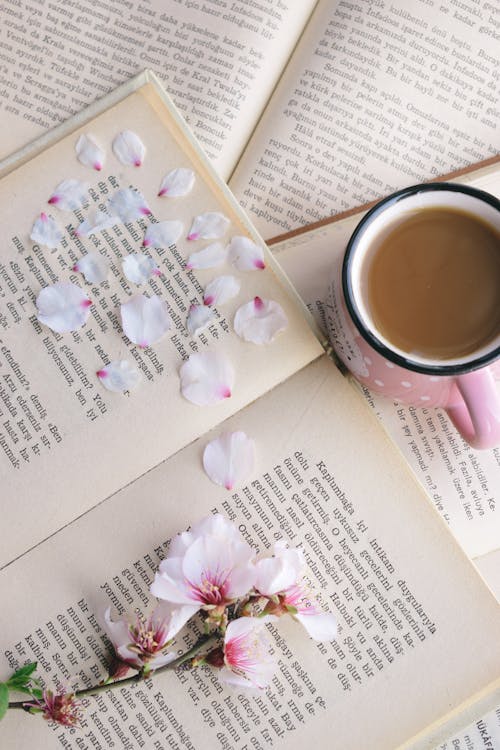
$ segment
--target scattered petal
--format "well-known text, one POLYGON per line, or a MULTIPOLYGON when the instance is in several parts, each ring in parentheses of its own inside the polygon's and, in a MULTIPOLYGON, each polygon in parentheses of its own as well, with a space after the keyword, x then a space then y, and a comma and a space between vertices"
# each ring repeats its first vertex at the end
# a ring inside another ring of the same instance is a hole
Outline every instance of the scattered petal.
POLYGON ((139 191, 131 188, 125 188, 118 191, 108 200, 108 206, 111 214, 118 216, 124 223, 126 223, 151 214, 151 211, 147 204, 145 199, 139 191))
POLYGON ((192 305, 190 308, 187 320, 187 327, 191 335, 196 335, 207 327, 215 316, 214 312, 204 305, 192 305))
POLYGON ((143 349, 159 340, 170 327, 171 324, 166 302, 156 295, 149 297, 142 295, 136 295, 121 305, 121 314, 123 330, 131 342, 136 344, 143 349))
POLYGON ((42 212, 39 218, 34 222, 30 236, 30 239, 34 242, 49 248, 56 248, 62 239, 62 234, 53 218, 48 216, 42 212))
POLYGON ((148 255, 141 253, 127 255, 122 262, 123 270, 124 274, 129 281, 138 285, 145 283, 153 275, 160 275, 160 272, 154 260, 148 255))
POLYGON ((158 196, 177 197, 184 196, 190 192, 193 187, 195 180, 195 173, 190 169, 181 167, 175 169, 170 172, 163 178, 158 195, 158 196))
POLYGON ((263 344, 270 343, 281 332, 287 327, 288 321, 285 313, 281 306, 276 302, 272 300, 263 300, 259 297, 255 297, 254 300, 244 305, 237 310, 234 320, 234 328, 237 335, 247 341, 257 344, 263 344))
POLYGON ((228 301, 234 297, 239 293, 241 284, 237 278, 228 275, 226 276, 220 276, 215 278, 209 283, 205 289, 203 300, 205 305, 219 305, 228 301))
POLYGON ((181 391, 183 396, 188 400, 198 405, 207 405, 214 404, 231 396, 235 377, 234 368, 227 358, 221 352, 206 352, 193 353, 180 369, 181 391))
POLYGON ((103 256, 96 252, 91 252, 81 258, 73 267, 73 271, 82 273, 86 281, 93 284, 100 284, 108 277, 109 267, 108 261, 103 256))
POLYGON ((113 151, 118 159, 125 165, 132 165, 138 167, 142 165, 145 156, 146 150, 144 145, 140 138, 133 131, 125 130, 118 134, 114 139, 112 145, 113 151))
POLYGON ((230 220, 221 213, 217 212, 207 212, 197 216, 194 220, 187 238, 188 240, 207 239, 217 239, 223 236, 226 232, 230 224, 230 220))
POLYGON ((126 360, 116 360, 111 362, 96 373, 104 387, 109 391, 123 393, 135 389, 140 383, 142 376, 136 365, 126 360))
POLYGON ((227 249, 221 243, 217 242, 207 246, 201 250, 190 255, 187 261, 186 266, 187 269, 202 269, 213 268, 221 265, 226 261, 227 255, 227 249))
POLYGON ((175 220, 163 221, 149 225, 146 231, 143 243, 145 247, 165 248, 174 245, 183 232, 183 226, 182 222, 175 220))
POLYGON ((206 473, 213 482, 230 490, 236 485, 243 483, 254 470, 255 458, 255 442, 243 432, 239 431, 231 433, 224 433, 206 445, 203 455, 203 465, 206 473))
POLYGON ((79 138, 76 144, 76 151, 78 160, 84 165, 99 171, 103 168, 105 154, 103 150, 99 147, 91 137, 84 134, 79 137, 79 138))
POLYGON ((120 223, 119 217, 110 215, 104 212, 94 208, 89 215, 79 226, 75 232, 78 237, 89 236, 104 229, 110 228, 120 223))
POLYGON ((69 179, 61 182, 56 188, 48 201, 49 204, 54 205, 61 210, 66 211, 73 211, 88 206, 88 185, 76 179, 69 179))
POLYGON ((37 297, 36 302, 38 313, 37 317, 39 321, 58 333, 73 331, 83 326, 89 315, 89 308, 92 303, 81 288, 77 285, 70 282, 59 282, 41 290, 37 297))
POLYGON ((232 238, 227 248, 230 262, 240 271, 261 269, 265 269, 264 254, 263 248, 245 236, 237 236, 232 238))

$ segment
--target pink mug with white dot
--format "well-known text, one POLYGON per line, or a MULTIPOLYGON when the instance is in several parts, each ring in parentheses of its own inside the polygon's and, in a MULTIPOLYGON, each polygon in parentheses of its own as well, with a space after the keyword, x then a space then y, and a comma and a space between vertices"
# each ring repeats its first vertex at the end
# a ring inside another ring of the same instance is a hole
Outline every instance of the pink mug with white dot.
POLYGON ((459 357, 438 359, 425 355, 406 352, 387 339, 375 325, 368 301, 366 274, 377 240, 406 217, 426 208, 450 209, 472 215, 491 227, 500 239, 500 201, 488 193, 466 186, 449 183, 433 183, 406 188, 382 200, 365 215, 355 230, 347 246, 342 267, 337 269, 331 283, 326 308, 327 323, 333 347, 340 359, 360 383, 399 402, 416 406, 444 408, 462 437, 475 449, 491 448, 500 445, 500 387, 496 381, 500 379, 500 329, 475 351, 459 357))

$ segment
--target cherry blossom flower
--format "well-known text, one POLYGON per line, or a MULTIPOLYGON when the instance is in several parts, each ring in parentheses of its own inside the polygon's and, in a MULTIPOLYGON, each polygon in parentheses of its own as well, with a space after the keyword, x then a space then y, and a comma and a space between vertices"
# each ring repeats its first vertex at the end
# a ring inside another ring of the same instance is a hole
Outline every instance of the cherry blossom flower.
POLYGON ((171 197, 181 197, 186 195, 192 190, 195 180, 195 175, 192 169, 180 167, 171 171, 163 178, 158 195, 160 197, 164 196, 171 197))
POLYGON ((241 283, 236 277, 228 275, 223 275, 215 278, 207 284, 204 293, 203 300, 205 305, 218 305, 223 304, 236 296, 239 292, 241 287, 241 283))
POLYGON ((65 211, 73 211, 88 206, 88 185, 76 179, 67 179, 58 184, 58 185, 49 199, 48 203, 55 206, 59 209, 65 211))
POLYGON ((91 137, 84 134, 79 137, 75 147, 78 160, 84 165, 99 171, 103 168, 105 154, 103 150, 99 147, 91 137))
POLYGON ((276 619, 272 615, 259 618, 251 617, 242 617, 230 622, 227 627, 224 640, 224 665, 220 672, 221 679, 228 684, 238 687, 265 689, 270 683, 277 666, 277 659, 270 653, 271 642, 265 627, 267 623, 276 619))
POLYGON ((230 397, 233 389, 235 373, 232 364, 221 352, 204 351, 191 354, 189 358, 181 367, 179 372, 182 395, 188 400, 197 405, 211 405, 230 397))
POLYGON ((101 284, 107 277, 110 269, 108 261, 100 254, 96 252, 91 252, 82 257, 73 267, 73 271, 82 273, 86 281, 93 284, 101 284))
POLYGON ((265 268, 264 255, 263 248, 245 236, 234 236, 227 247, 230 262, 240 271, 253 270, 261 270, 265 268))
POLYGON ((159 570, 150 589, 153 595, 172 604, 190 608, 190 617, 201 609, 208 611, 213 621, 223 617, 225 607, 252 590, 255 574, 253 563, 254 552, 241 536, 236 527, 222 515, 214 514, 193 525, 189 531, 179 534, 172 540, 167 558, 160 563, 159 570))
POLYGON ((183 231, 183 223, 177 220, 163 221, 149 225, 146 231, 143 244, 146 247, 167 248, 176 243, 183 231))
POLYGON ((136 365, 126 360, 115 360, 99 370, 96 373, 104 387, 110 391, 123 393, 135 389, 140 383, 142 376, 136 365))
POLYGON ((207 327, 215 317, 215 313, 207 307, 203 305, 191 305, 187 319, 187 327, 191 335, 196 335, 207 327))
POLYGON ((201 250, 190 255, 187 260, 186 267, 188 270, 195 269, 204 269, 213 268, 221 265, 226 261, 227 255, 227 249, 221 242, 216 242, 207 246, 201 250))
POLYGON ((209 239, 219 239, 225 234, 230 224, 230 220, 219 212, 207 212, 197 216, 193 221, 190 231, 187 237, 188 240, 209 239))
POLYGON ((253 471, 255 460, 255 442, 242 431, 229 433, 224 433, 206 445, 203 455, 203 465, 206 473, 213 482, 230 490, 237 484, 241 484, 253 471))
POLYGON ((30 236, 30 239, 34 242, 52 249, 56 248, 59 244, 62 238, 62 234, 53 218, 48 216, 43 211, 33 224, 30 236))
POLYGON ((81 237, 89 236, 95 233, 115 226, 121 222, 121 219, 115 215, 112 216, 95 208, 90 211, 89 215, 78 227, 75 231, 76 236, 81 237))
POLYGON ((124 188, 117 191, 108 201, 108 206, 110 213, 119 217, 123 223, 127 223, 151 214, 151 211, 144 197, 139 191, 132 188, 124 188))
POLYGON ((125 165, 131 165, 139 168, 143 163, 146 152, 145 146, 137 134, 129 130, 125 130, 118 134, 114 139, 112 145, 113 151, 118 159, 125 165))
POLYGON ((22 704, 27 708, 29 708, 31 713, 42 713, 44 719, 68 727, 77 726, 81 720, 81 711, 80 713, 81 702, 76 699, 74 693, 59 692, 55 693, 49 689, 45 689, 40 700, 36 698, 33 702, 22 704))
POLYGON ((170 327, 171 323, 166 302, 156 295, 149 297, 142 295, 135 295, 128 301, 120 306, 123 331, 131 342, 136 344, 141 348, 145 348, 159 340, 170 327))
POLYGON ((254 300, 244 305, 237 310, 234 320, 234 329, 238 336, 247 341, 257 344, 266 344, 271 342, 281 332, 286 329, 288 322, 286 315, 282 307, 276 302, 272 300, 263 300, 259 297, 255 297, 254 300))
POLYGON ((83 290, 77 285, 70 282, 56 282, 58 283, 43 288, 35 299, 38 312, 37 319, 57 333, 63 333, 76 330, 86 323, 89 315, 89 308, 92 303, 83 290))
POLYGON ((153 275, 161 275, 161 272, 158 268, 154 260, 148 255, 141 253, 135 253, 127 256, 123 259, 122 264, 124 274, 129 281, 138 285, 144 284, 153 275))

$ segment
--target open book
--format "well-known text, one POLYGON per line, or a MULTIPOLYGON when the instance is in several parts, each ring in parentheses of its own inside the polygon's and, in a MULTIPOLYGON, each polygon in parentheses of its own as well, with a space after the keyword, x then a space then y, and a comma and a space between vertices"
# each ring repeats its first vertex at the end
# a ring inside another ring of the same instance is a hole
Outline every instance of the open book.
POLYGON ((60 676, 77 676, 83 685, 100 678, 106 657, 98 614, 110 603, 120 611, 147 607, 149 584, 173 534, 215 509, 231 517, 259 554, 279 539, 304 547, 308 577, 322 604, 336 613, 340 627, 336 642, 319 644, 303 639, 292 622, 272 631, 280 664, 271 686, 263 693, 226 692, 209 668, 163 676, 90 705, 83 729, 69 733, 13 711, 0 726, 5 747, 70 748, 280 747, 300 748, 307 742, 346 750, 431 747, 499 703, 499 611, 495 599, 411 475, 375 418, 325 353, 310 316, 270 255, 265 256, 266 268, 247 272, 225 268, 242 282, 239 296, 214 308, 215 320, 203 334, 190 335, 185 326, 189 304, 200 301, 204 286, 219 270, 186 270, 186 257, 209 242, 181 239, 173 246, 151 251, 163 274, 150 280, 148 293, 157 293, 168 305, 173 327, 157 345, 141 350, 121 334, 117 307, 134 292, 121 273, 121 259, 140 248, 145 229, 156 221, 177 218, 188 232, 193 217, 207 210, 221 212, 231 221, 225 240, 237 234, 262 242, 150 76, 144 75, 77 119, 6 166, 0 184, 3 227, 1 365, 2 448, 0 466, 3 507, 1 528, 2 670, 6 672, 36 658, 49 686, 60 676), (34 300, 40 288, 57 279, 78 280, 71 268, 81 255, 95 250, 112 264, 109 280, 89 287, 94 300, 88 324, 77 332, 58 335, 36 321, 34 300), (230 492, 209 482, 200 458, 210 435, 239 429, 256 438, 258 463, 247 484, 230 492), (237 372, 231 397, 205 408, 188 403, 179 392, 178 369, 193 351, 223 351, 237 372), (29 240, 32 222, 54 187, 68 176, 89 181, 92 207, 56 216, 63 233, 59 248, 48 250, 29 240), (272 343, 260 346, 242 340, 232 331, 236 308, 257 296, 280 302, 289 324, 272 343), (74 239, 74 230, 94 207, 106 208, 106 200, 130 185, 143 192, 153 215, 74 239), (143 373, 143 383, 131 394, 107 393, 93 373, 111 358, 133 358, 143 373), (135 130, 147 147, 142 168, 121 165, 108 146, 121 129, 135 130), (156 197, 164 172, 180 166, 196 171, 195 188, 183 199, 156 197), (108 149, 103 171, 93 173, 76 161, 75 144, 83 132, 108 149))

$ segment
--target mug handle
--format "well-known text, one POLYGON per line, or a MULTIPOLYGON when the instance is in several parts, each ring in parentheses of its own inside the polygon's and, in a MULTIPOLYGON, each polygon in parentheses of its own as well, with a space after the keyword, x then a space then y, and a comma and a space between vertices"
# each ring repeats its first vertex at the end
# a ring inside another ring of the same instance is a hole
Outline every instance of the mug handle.
POLYGON ((495 447, 500 444, 500 394, 490 369, 484 368, 457 377, 453 386, 449 401, 445 408, 449 417, 466 442, 470 444, 474 449, 486 449, 495 447))

